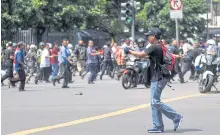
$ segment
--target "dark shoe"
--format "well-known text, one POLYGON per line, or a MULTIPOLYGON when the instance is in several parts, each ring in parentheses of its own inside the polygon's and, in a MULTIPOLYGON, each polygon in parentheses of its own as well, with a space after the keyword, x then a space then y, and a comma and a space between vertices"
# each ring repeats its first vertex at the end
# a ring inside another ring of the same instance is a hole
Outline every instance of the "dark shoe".
POLYGON ((53 86, 55 86, 56 80, 57 79, 52 79, 53 86))
POLYGON ((34 84, 38 84, 38 81, 37 80, 33 81, 36 83, 34 84))
POLYGON ((189 80, 194 80, 195 78, 196 77, 190 76, 189 80))
POLYGON ((185 83, 187 82, 183 80, 185 79, 179 79, 177 80, 181 83, 185 83))
POLYGON ((100 75, 100 80, 102 80, 102 75, 100 75))
POLYGON ((84 75, 81 75, 81 79, 83 80, 84 79, 84 75))
POLYGON ((96 84, 93 82, 88 82, 88 84, 96 84))
POLYGON ((62 86, 62 88, 69 88, 69 86, 62 86))
POLYGON ((178 120, 174 122, 174 131, 177 131, 179 128, 182 122, 183 118, 181 115, 181 118, 178 120))
POLYGON ((20 92, 25 91, 27 90, 21 89, 19 89, 20 92))
POLYGON ((73 83, 75 81, 71 81, 68 83, 73 83))
POLYGON ((50 83, 50 81, 45 81, 46 83, 50 83))
POLYGON ((154 128, 152 129, 148 129, 148 133, 163 133, 164 131, 164 129, 160 128, 154 128))

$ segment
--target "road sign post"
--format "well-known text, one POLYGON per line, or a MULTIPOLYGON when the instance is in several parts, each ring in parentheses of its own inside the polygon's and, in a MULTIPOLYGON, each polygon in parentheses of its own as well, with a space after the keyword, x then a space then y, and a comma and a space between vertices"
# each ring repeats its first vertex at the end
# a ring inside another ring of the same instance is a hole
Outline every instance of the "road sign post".
POLYGON ((170 0, 170 10, 171 8, 170 13, 170 17, 171 19, 175 19, 176 29, 176 39, 179 44, 179 24, 178 19, 182 19, 183 17, 183 13, 182 8, 183 10, 183 5, 182 0, 170 0))

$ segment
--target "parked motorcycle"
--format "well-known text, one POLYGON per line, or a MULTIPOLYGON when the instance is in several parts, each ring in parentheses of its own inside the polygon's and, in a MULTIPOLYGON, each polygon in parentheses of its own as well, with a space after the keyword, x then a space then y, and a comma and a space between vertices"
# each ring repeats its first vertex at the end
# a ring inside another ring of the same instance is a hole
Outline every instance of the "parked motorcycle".
POLYGON ((131 61, 127 62, 126 67, 123 72, 122 81, 122 85, 124 89, 128 89, 132 87, 133 86, 139 85, 141 84, 146 85, 144 86, 148 88, 150 87, 150 83, 147 78, 146 79, 148 72, 147 74, 148 70, 147 70, 150 65, 150 63, 149 59, 144 60, 136 59, 133 61, 131 61))
POLYGON ((218 78, 220 74, 220 57, 203 53, 197 57, 195 61, 195 67, 198 73, 199 73, 199 77, 198 81, 199 85, 199 89, 200 93, 205 93, 211 91, 212 86, 213 87, 218 91, 218 90, 215 85, 217 85, 214 83, 218 83, 218 78))

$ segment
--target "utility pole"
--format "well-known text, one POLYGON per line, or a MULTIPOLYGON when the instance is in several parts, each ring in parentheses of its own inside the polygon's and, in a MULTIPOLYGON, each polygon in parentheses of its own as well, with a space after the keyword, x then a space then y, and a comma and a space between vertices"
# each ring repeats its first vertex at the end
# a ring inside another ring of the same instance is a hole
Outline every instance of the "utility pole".
POLYGON ((132 47, 134 48, 135 34, 135 20, 136 16, 135 18, 136 13, 135 8, 136 8, 135 5, 136 7, 135 2, 136 1, 132 0, 132 4, 133 6, 132 11, 133 9, 132 20, 133 20, 132 23, 131 32, 132 32, 131 36, 132 34, 132 47))
POLYGON ((178 44, 179 42, 179 25, 178 18, 175 18, 176 30, 176 40, 178 44))

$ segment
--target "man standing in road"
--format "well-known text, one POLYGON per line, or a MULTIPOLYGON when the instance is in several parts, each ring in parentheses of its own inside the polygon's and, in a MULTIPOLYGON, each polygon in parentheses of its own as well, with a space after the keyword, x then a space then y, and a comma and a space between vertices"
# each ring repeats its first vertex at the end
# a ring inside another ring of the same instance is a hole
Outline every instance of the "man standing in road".
POLYGON ((110 77, 113 77, 111 76, 113 69, 112 56, 111 58, 112 54, 112 48, 110 46, 110 41, 109 43, 108 41, 107 46, 108 47, 104 48, 104 56, 103 65, 101 71, 100 80, 102 80, 102 78, 106 70, 108 70, 110 70, 106 72, 108 72, 110 77), (109 69, 108 68, 109 66, 109 69))
POLYGON ((67 46, 68 46, 68 41, 67 39, 63 39, 62 47, 61 48, 60 53, 61 57, 59 58, 61 58, 60 63, 61 61, 60 66, 60 74, 57 76, 53 78, 52 79, 53 84, 55 87, 55 82, 61 80, 59 79, 64 79, 62 88, 69 88, 68 84, 69 80, 70 68, 71 63, 72 65, 72 61, 69 59, 70 53, 67 46))
POLYGON ((15 57, 15 71, 18 76, 19 77, 14 78, 10 78, 9 81, 9 85, 8 85, 10 89, 10 85, 20 81, 19 90, 20 91, 26 91, 24 90, 25 84, 25 80, 26 78, 24 68, 25 67, 24 62, 24 54, 23 52, 24 44, 23 42, 19 42, 17 45, 17 51, 15 57))
POLYGON ((87 60, 88 68, 91 73, 88 79, 88 84, 94 84, 94 82, 93 82, 97 74, 97 66, 98 60, 96 56, 101 54, 99 53, 95 50, 93 46, 94 44, 92 40, 91 39, 88 43, 89 48, 88 46, 87 51, 87 60))
POLYGON ((49 82, 49 78, 50 72, 49 73, 50 69, 50 58, 53 56, 50 56, 49 47, 49 43, 47 43, 42 52, 40 65, 40 69, 37 74, 35 78, 35 84, 38 84, 38 80, 42 77, 40 76, 44 76, 44 80, 47 82, 49 82))
POLYGON ((124 48, 125 53, 129 53, 139 57, 144 57, 149 56, 150 60, 150 69, 152 74, 151 75, 151 100, 152 118, 154 127, 152 129, 148 129, 149 134, 150 133, 160 133, 164 132, 164 127, 163 123, 162 114, 163 114, 174 122, 174 131, 175 131, 179 128, 182 121, 183 117, 174 110, 165 104, 161 102, 161 96, 162 92, 168 81, 168 79, 162 76, 161 71, 160 65, 163 64, 163 53, 160 41, 159 40, 161 36, 161 32, 158 28, 154 28, 149 31, 144 35, 148 36, 148 40, 151 45, 151 46, 144 51, 143 52, 139 52, 133 51, 129 48, 124 48))
POLYGON ((85 70, 86 64, 85 66, 86 58, 86 50, 87 50, 85 46, 84 45, 82 40, 80 40, 78 44, 78 47, 75 48, 74 53, 77 57, 77 68, 79 72, 79 76, 81 76, 81 75, 85 70))

